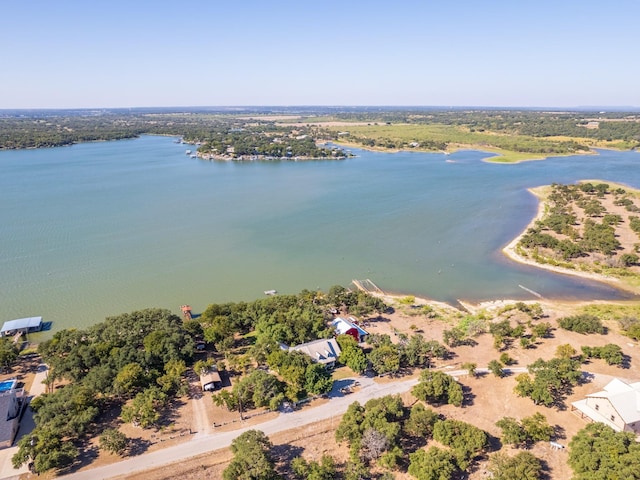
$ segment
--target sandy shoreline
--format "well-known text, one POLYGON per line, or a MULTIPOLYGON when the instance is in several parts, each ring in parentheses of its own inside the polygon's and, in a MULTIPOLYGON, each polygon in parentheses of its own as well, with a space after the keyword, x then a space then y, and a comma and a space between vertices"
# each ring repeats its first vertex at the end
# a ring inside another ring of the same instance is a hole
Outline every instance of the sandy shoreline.
POLYGON ((541 264, 531 259, 518 254, 516 248, 521 239, 536 222, 542 218, 545 212, 545 201, 532 189, 527 190, 537 197, 539 202, 536 216, 532 220, 518 236, 502 249, 503 254, 514 261, 531 266, 548 270, 557 273, 575 276, 605 283, 620 289, 634 293, 638 293, 636 289, 626 285, 617 278, 605 275, 573 269, 570 269, 547 264, 541 264))

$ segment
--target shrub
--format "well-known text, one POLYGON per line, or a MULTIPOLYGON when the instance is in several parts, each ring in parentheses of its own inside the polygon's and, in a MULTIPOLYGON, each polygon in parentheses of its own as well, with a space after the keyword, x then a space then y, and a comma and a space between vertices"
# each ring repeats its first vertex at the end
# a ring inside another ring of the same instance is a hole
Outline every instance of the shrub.
POLYGON ((597 358, 605 360, 610 365, 622 365, 624 362, 624 356, 620 347, 615 344, 608 344, 602 347, 594 347, 582 346, 581 349, 584 355, 588 358, 597 358))
POLYGON ((589 334, 594 333, 605 334, 606 330, 599 318, 594 315, 586 314, 582 314, 569 317, 565 317, 558 320, 559 325, 564 329, 584 334, 589 334))

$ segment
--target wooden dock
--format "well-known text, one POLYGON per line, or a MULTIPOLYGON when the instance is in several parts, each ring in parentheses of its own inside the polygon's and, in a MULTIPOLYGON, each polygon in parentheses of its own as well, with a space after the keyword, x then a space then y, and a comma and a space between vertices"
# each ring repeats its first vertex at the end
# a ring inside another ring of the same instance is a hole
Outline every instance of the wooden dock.
POLYGON ((369 279, 363 280, 352 280, 352 282, 358 290, 359 290, 372 295, 385 295, 385 292, 382 290, 369 279))

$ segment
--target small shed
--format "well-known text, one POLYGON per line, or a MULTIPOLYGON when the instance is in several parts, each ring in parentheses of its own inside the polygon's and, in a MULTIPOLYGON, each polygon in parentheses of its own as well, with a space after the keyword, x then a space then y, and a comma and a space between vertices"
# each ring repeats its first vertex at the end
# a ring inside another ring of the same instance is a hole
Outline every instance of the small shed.
POLYGON ((0 330, 0 336, 12 336, 21 333, 23 334, 41 331, 42 327, 42 316, 38 317, 31 317, 7 321, 3 325, 2 330, 0 330))
POLYGON ((222 381, 219 373, 215 367, 200 375, 200 379, 201 385, 203 391, 211 391, 221 387, 222 385, 222 381))

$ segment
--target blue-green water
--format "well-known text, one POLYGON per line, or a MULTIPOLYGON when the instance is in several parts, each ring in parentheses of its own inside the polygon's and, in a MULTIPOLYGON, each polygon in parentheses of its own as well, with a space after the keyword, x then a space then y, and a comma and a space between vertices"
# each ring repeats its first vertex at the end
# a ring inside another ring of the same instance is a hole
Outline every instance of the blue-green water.
POLYGON ((185 146, 174 143, 172 138, 147 136, 136 140, 84 144, 64 148, 0 152, 0 321, 40 314, 56 328, 90 325, 111 315, 146 307, 165 307, 178 312, 181 304, 190 303, 197 312, 213 302, 251 300, 273 288, 284 294, 348 283, 354 278, 370 278, 385 290, 408 293, 451 302, 456 299, 533 298, 519 284, 550 298, 607 299, 630 297, 607 286, 516 264, 503 257, 500 251, 534 217, 537 202, 525 188, 553 182, 566 183, 586 178, 597 178, 640 187, 640 153, 603 151, 598 155, 570 157, 513 165, 483 163, 481 152, 463 151, 451 155, 415 153, 390 154, 354 151, 359 157, 343 161, 248 163, 219 163, 192 159, 185 155, 185 146))

